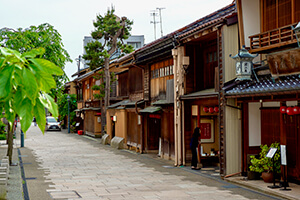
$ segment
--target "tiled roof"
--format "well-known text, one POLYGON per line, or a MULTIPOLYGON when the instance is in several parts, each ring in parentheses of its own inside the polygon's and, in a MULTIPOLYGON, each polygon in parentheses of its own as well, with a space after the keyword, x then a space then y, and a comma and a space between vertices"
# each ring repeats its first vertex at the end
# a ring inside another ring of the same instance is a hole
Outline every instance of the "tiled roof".
POLYGON ((236 8, 235 3, 233 3, 208 15, 194 22, 183 28, 184 29, 180 31, 175 35, 180 38, 181 38, 199 30, 212 24, 222 21, 236 13, 236 8))
POLYGON ((175 36, 179 38, 183 37, 212 24, 214 24, 220 21, 222 21, 228 17, 236 13, 236 7, 234 1, 233 3, 210 14, 185 26, 177 30, 149 43, 142 47, 118 59, 116 62, 120 62, 127 59, 129 57, 135 55, 141 54, 145 51, 149 49, 153 48, 163 42, 169 40, 173 37, 175 36))
POLYGON ((233 81, 229 82, 225 85, 223 89, 225 90, 225 96, 233 96, 231 97, 238 96, 261 96, 270 95, 283 94, 300 92, 300 76, 298 75, 293 75, 280 77, 280 79, 274 79, 269 75, 270 76, 266 76, 259 78, 257 79, 259 80, 245 81, 233 81))

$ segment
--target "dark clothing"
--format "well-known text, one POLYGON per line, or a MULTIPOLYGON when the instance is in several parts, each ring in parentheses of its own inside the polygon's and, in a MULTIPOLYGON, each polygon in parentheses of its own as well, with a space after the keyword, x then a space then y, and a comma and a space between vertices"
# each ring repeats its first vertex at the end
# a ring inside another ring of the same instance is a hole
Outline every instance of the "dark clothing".
POLYGON ((190 145, 192 153, 192 161, 191 165, 196 168, 197 166, 198 160, 197 153, 198 143, 199 138, 200 136, 199 129, 197 126, 197 129, 196 127, 192 136, 190 145))

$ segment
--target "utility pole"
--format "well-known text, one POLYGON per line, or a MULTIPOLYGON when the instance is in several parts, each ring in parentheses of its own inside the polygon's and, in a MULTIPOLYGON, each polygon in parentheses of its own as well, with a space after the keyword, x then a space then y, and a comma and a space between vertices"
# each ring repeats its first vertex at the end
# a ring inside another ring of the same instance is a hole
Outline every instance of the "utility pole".
POLYGON ((153 16, 153 21, 149 22, 154 24, 154 40, 156 40, 156 23, 160 23, 158 22, 157 22, 155 18, 157 15, 156 11, 154 10, 152 11, 151 11, 150 15, 153 16))
POLYGON ((80 56, 79 54, 78 58, 74 59, 77 61, 78 69, 78 76, 79 78, 80 70, 80 63, 82 60, 81 54, 80 56))
POLYGON ((155 9, 159 10, 160 21, 159 24, 160 22, 161 34, 161 38, 163 35, 162 23, 162 19, 161 10, 166 8, 157 8, 155 9))

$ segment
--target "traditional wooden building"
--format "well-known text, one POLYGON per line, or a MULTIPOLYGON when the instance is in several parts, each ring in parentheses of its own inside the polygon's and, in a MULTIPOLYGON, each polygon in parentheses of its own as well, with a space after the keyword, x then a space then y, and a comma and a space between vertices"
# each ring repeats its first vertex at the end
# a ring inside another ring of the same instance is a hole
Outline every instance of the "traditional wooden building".
MULTIPOLYGON (((238 33, 237 16, 235 2, 221 9, 192 23, 186 28, 178 32, 175 37, 178 44, 173 51, 174 67, 175 93, 174 97, 175 129, 176 156, 175 163, 178 165, 185 164, 191 160, 191 153, 189 145, 193 131, 195 127, 200 127, 201 131, 201 150, 199 150, 202 165, 218 165, 220 161, 221 174, 224 174, 225 164, 225 155, 227 151, 232 151, 232 149, 224 149, 224 133, 223 129, 224 125, 220 123, 220 118, 223 117, 223 108, 219 107, 220 95, 220 89, 225 79, 233 75, 234 71, 227 69, 233 62, 228 55, 238 51, 238 33)), ((240 161, 236 155, 231 158, 232 164, 227 163, 230 170, 240 161)), ((236 138, 231 138, 225 142, 232 143, 236 142, 236 138)), ((238 130, 231 130, 235 132, 238 130)))
POLYGON ((76 112, 79 119, 80 117, 83 124, 83 128, 84 134, 89 135, 95 137, 100 137, 101 135, 101 114, 100 101, 93 96, 97 91, 92 90, 92 86, 95 85, 100 85, 100 80, 96 80, 93 78, 100 69, 95 69, 97 70, 90 71, 76 78, 73 82, 77 83, 76 84, 77 92, 77 108, 76 112))
POLYGON ((174 159, 175 148, 174 143, 174 128, 173 99, 174 93, 173 70, 173 62, 171 50, 174 48, 173 43, 173 37, 174 33, 171 33, 153 42, 136 52, 135 59, 135 64, 144 68, 145 88, 145 94, 144 99, 147 103, 145 109, 138 111, 142 117, 144 152, 153 152, 166 159, 174 159))
POLYGON ((111 95, 111 100, 112 104, 108 107, 107 112, 107 133, 110 137, 110 139, 117 137, 124 138, 124 148, 134 148, 137 150, 142 150, 142 131, 141 116, 139 116, 138 111, 143 107, 144 99, 144 80, 143 69, 133 64, 132 65, 133 56, 132 58, 133 52, 121 58, 116 60, 111 66, 111 71, 116 73, 116 78, 117 80, 113 89, 116 91, 114 95, 111 95))
MULTIPOLYGON (((264 144, 269 145, 274 142, 278 142, 282 145, 286 145, 287 155, 287 174, 289 179, 300 181, 300 140, 298 127, 300 122, 299 112, 297 110, 299 105, 300 83, 299 75, 300 73, 300 51, 295 34, 294 28, 300 20, 300 2, 296 0, 283 0, 279 1, 261 0, 237 0, 237 5, 239 24, 239 41, 241 46, 244 44, 251 54, 258 54, 252 71, 253 73, 249 80, 242 80, 234 79, 225 83, 224 88, 224 98, 222 103, 226 109, 224 121, 226 141, 228 141, 228 137, 234 137, 230 131, 230 127, 236 127, 240 134, 234 136, 239 138, 240 142, 236 146, 241 158, 241 167, 237 168, 236 172, 241 171, 245 173, 249 170, 249 156, 260 152, 259 145, 264 144), (280 111, 280 108, 288 107, 288 112, 280 111), (294 108, 295 112, 289 112, 293 110, 294 108)), ((225 147, 227 150, 229 144, 225 142, 225 147)), ((228 151, 225 157, 231 156, 228 151)), ((233 64, 232 68, 237 68, 233 64)))

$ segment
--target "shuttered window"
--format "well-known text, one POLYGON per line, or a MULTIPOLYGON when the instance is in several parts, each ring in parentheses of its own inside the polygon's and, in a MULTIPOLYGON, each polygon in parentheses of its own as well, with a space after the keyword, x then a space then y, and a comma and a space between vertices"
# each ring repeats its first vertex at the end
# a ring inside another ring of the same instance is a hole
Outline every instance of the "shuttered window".
POLYGON ((263 32, 279 28, 300 21, 300 1, 298 0, 262 0, 262 26, 263 32))

